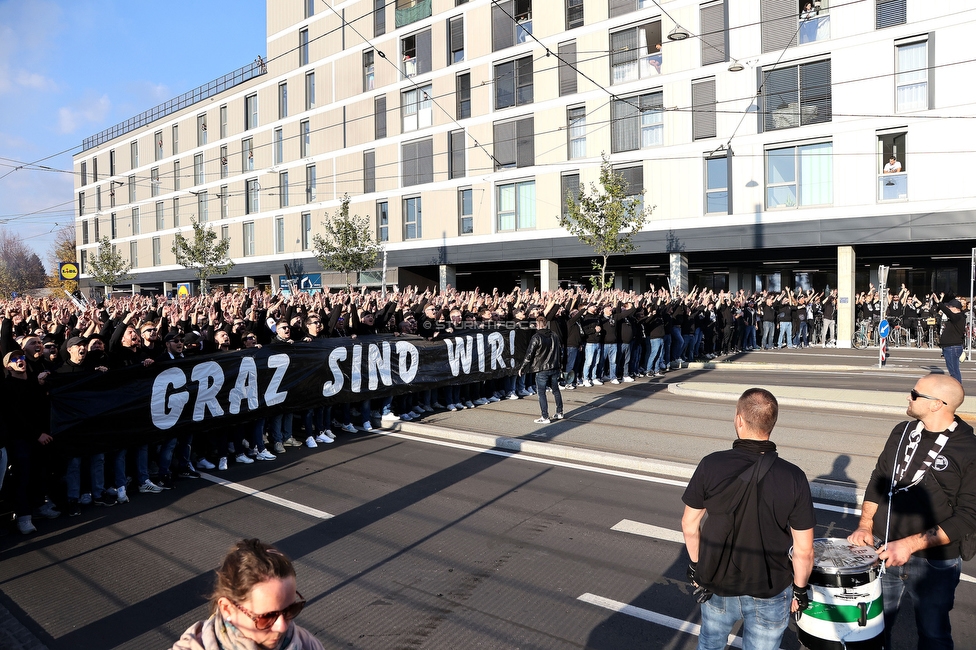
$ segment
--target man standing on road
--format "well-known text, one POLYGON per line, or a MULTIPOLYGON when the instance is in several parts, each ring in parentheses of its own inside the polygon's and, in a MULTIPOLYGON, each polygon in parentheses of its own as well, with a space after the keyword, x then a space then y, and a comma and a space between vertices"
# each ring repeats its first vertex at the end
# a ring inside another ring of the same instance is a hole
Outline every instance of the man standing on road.
POLYGON ((807 583, 813 567, 813 530, 816 523, 809 483, 802 469, 776 456, 776 446, 769 438, 778 416, 778 401, 769 391, 753 387, 740 395, 733 423, 737 436, 732 449, 711 454, 700 462, 682 498, 686 506, 682 520, 683 535, 691 562, 687 573, 701 607, 702 622, 698 650, 725 650, 731 628, 739 619, 743 620, 743 646, 757 650, 778 649, 791 612, 803 611, 808 605, 807 583), (710 516, 702 523, 706 511, 710 516))
POLYGON ((960 361, 964 346, 966 322, 966 315, 962 310, 962 305, 959 300, 953 299, 938 304, 938 308, 946 316, 947 321, 940 337, 940 342, 948 373, 961 384, 962 380, 961 376, 960 361))
POLYGON ((551 388, 555 399, 556 411, 554 419, 563 419, 563 405, 558 382, 561 373, 562 345, 557 335, 548 328, 548 322, 545 316, 540 315, 536 319, 537 332, 531 338, 526 351, 524 359, 518 371, 519 375, 535 373, 537 390, 541 409, 541 417, 535 420, 534 423, 545 424, 550 423, 546 391, 547 387, 551 388))
POLYGON ((882 578, 886 647, 891 647, 890 633, 903 596, 907 592, 913 601, 918 632, 918 649, 953 649, 949 616, 961 570, 960 543, 966 535, 976 532, 976 440, 972 427, 954 414, 965 398, 961 384, 949 376, 932 374, 919 379, 909 397, 907 413, 911 420, 895 425, 866 487, 859 526, 848 539, 852 543, 879 548, 879 558, 886 564, 882 578))

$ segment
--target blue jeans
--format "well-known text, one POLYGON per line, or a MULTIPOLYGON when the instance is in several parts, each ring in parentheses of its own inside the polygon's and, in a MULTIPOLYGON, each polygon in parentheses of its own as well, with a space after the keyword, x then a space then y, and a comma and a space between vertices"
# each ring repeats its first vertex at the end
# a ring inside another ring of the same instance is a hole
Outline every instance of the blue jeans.
POLYGON ((742 348, 743 350, 756 348, 756 328, 753 326, 746 326, 744 333, 742 348))
POLYGON ((792 585, 779 594, 765 599, 748 596, 726 597, 715 595, 701 605, 702 624, 699 639, 698 650, 724 650, 727 645, 729 633, 737 621, 743 620, 743 648, 754 650, 778 650, 788 623, 792 596, 792 585))
POLYGON ((680 327, 673 327, 671 331, 671 338, 670 359, 672 363, 681 359, 682 350, 685 344, 683 336, 682 336, 680 327))
POLYGON ((799 346, 799 345, 808 346, 809 344, 808 329, 808 325, 807 321, 800 321, 797 333, 794 337, 794 345, 799 346))
POLYGON ((583 381, 590 380, 597 378, 597 374, 599 370, 601 357, 600 353, 601 343, 586 343, 584 351, 583 381))
POLYGON ((292 437, 293 431, 293 413, 288 413, 273 415, 268 421, 269 435, 269 440, 272 444, 281 442, 292 437))
POLYGON ((659 372, 664 369, 663 356, 663 338, 653 338, 648 340, 649 345, 646 364, 647 372, 652 374, 659 372))
POLYGON ((961 371, 959 359, 963 351, 963 345, 947 346, 942 348, 948 373, 951 376, 961 383, 961 371))
POLYGON ((579 349, 574 347, 568 347, 567 351, 566 370, 563 376, 566 384, 569 385, 574 385, 576 382, 576 367, 579 349))
POLYGON ((778 341, 778 347, 782 347, 784 344, 784 340, 788 347, 793 348, 794 346, 792 342, 792 322, 786 321, 780 323, 780 333, 778 341))
POLYGON ((903 596, 907 592, 913 601, 918 634, 918 648, 928 650, 950 649, 954 648, 951 634, 949 613, 953 606, 955 589, 959 582, 961 570, 961 559, 941 560, 930 560, 912 555, 907 564, 897 567, 886 567, 886 571, 882 578, 885 624, 886 647, 891 648, 890 633, 903 596))
MULTIPOLYGON (((90 472, 91 492, 95 498, 102 496, 104 489, 104 453, 98 453, 84 459, 87 463, 90 472)), ((67 498, 71 501, 77 501, 80 496, 82 458, 75 457, 68 460, 66 471, 67 498)), ((2 477, 0 477, 0 485, 2 485, 2 477)))
POLYGON ((762 321, 762 345, 763 349, 770 349, 774 347, 775 335, 775 323, 771 321, 762 321))
MULTIPOLYGON (((611 379, 618 378, 616 369, 617 363, 617 344, 615 343, 608 344, 604 342, 602 349, 603 358, 608 362, 608 367, 607 374, 611 379)), ((602 368, 602 364, 600 364, 600 368, 602 368)), ((599 378, 599 371, 597 375, 599 378)))
POLYGON ((538 393, 542 418, 549 418, 549 413, 546 392, 546 387, 551 388, 555 399, 556 413, 563 414, 563 405, 558 380, 560 374, 558 370, 542 371, 535 374, 535 383, 538 393))

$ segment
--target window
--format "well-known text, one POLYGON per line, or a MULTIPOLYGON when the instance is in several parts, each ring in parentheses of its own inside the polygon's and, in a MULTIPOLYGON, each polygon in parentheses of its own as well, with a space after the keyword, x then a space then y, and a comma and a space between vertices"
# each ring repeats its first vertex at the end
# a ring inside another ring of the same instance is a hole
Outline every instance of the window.
POLYGON ((222 139, 227 137, 228 133, 228 113, 226 105, 222 105, 219 110, 220 118, 220 138, 222 139))
POLYGON ((612 103, 611 137, 613 153, 636 150, 663 145, 663 96, 661 91, 619 99, 615 99, 612 103))
POLYGON ((197 146, 202 146, 207 144, 207 124, 206 113, 197 116, 197 146))
POLYGON ((729 158, 724 155, 719 157, 710 157, 705 159, 705 210, 706 214, 724 213, 729 214, 729 158))
POLYGON ((224 225, 222 226, 221 227, 221 241, 225 241, 229 240, 229 226, 225 225, 224 225))
POLYGON ((797 22, 800 8, 795 0, 761 0, 760 4, 761 18, 761 29, 762 51, 768 52, 786 49, 796 45, 796 38, 798 31, 797 22))
POLYGON ((432 86, 428 84, 420 88, 415 88, 402 92, 401 98, 402 132, 408 132, 432 126, 432 104, 431 100, 432 86))
POLYGON ((93 156, 92 161, 92 182, 97 184, 98 180, 98 158, 93 156))
POLYGON ((141 234, 141 223, 140 210, 137 206, 131 209, 131 230, 133 235, 141 234))
POLYGON ((173 166, 173 175, 174 179, 173 183, 174 191, 181 189, 181 169, 180 160, 175 160, 173 166))
POLYGON ((174 124, 172 127, 172 146, 173 156, 179 153, 179 126, 174 124))
POLYGON ((386 8, 386 0, 374 0, 373 20, 374 24, 374 37, 385 34, 386 18, 385 14, 386 8))
POLYGON ((448 64, 457 63, 464 61, 464 26, 463 15, 452 18, 448 21, 448 33, 449 37, 448 42, 449 49, 448 56, 448 64))
POLYGON ((151 169, 151 196, 156 197, 160 192, 160 187, 159 168, 155 167, 151 169))
POLYGON ((259 184, 257 179, 250 179, 246 181, 246 207, 245 214, 255 214, 260 212, 259 201, 259 184))
POLYGON ((827 60, 776 69, 769 71, 762 89, 764 125, 766 131, 831 121, 831 62, 827 60))
POLYGON ((433 148, 431 139, 402 143, 401 163, 402 173, 402 186, 404 187, 433 182, 433 148))
POLYGON ((791 208, 819 205, 827 205, 832 203, 832 142, 772 149, 766 150, 766 209, 791 208))
POLYGON ((220 219, 227 219, 229 215, 229 191, 227 185, 221 185, 218 196, 220 211, 220 219))
POLYGON ((701 57, 702 65, 724 62, 728 60, 727 47, 727 5, 722 1, 703 5, 700 9, 701 39, 701 57))
POLYGON ((535 185, 534 180, 507 184, 497 186, 497 230, 502 231, 508 231, 526 229, 534 229, 536 225, 536 218, 535 185))
POLYGON ((138 142, 134 141, 130 143, 130 158, 131 164, 130 168, 133 169, 137 168, 139 165, 139 155, 138 142))
POLYGON ((279 185, 278 189, 279 199, 279 208, 289 207, 289 174, 287 171, 279 172, 279 185))
POLYGON ((625 167, 613 167, 613 173, 623 179, 624 198, 623 200, 625 204, 636 203, 638 211, 642 211, 644 207, 643 202, 643 164, 625 167))
POLYGON ((300 123, 300 157, 305 158, 310 156, 310 124, 309 120, 305 120, 300 123))
POLYGON ((821 0, 816 3, 810 3, 810 8, 806 7, 807 2, 801 1, 801 8, 799 16, 799 43, 802 44, 825 40, 830 38, 830 31, 829 0, 821 0))
MULTIPOLYGON (((117 181, 112 181, 110 184, 109 197, 110 195, 110 207, 116 207, 116 192, 115 185, 117 181)), ((121 182, 117 182, 120 184, 121 186, 121 182)))
POLYGON ((306 19, 310 18, 314 15, 315 11, 315 4, 316 0, 304 0, 303 4, 304 6, 304 18, 306 19))
POLYGON ((97 216, 92 220, 93 232, 94 236, 92 241, 96 243, 100 240, 100 220, 97 216))
POLYGON ((376 230, 377 234, 377 242, 385 242, 389 241, 389 222, 388 203, 385 201, 376 203, 377 226, 376 230))
POLYGON ((96 193, 95 196, 96 200, 95 205, 96 212, 102 212, 102 206, 101 189, 103 189, 99 186, 95 188, 96 193))
POLYGON ((610 17, 615 17, 631 13, 652 5, 651 0, 610 0, 609 13, 610 17))
POLYGON ((310 203, 317 200, 317 174, 315 165, 310 165, 306 167, 306 181, 305 185, 306 203, 310 203))
POLYGON ((274 142, 273 149, 273 164, 278 165, 283 161, 283 130, 280 128, 274 130, 273 137, 274 142))
POLYGON ((471 117, 470 73, 466 72, 456 76, 456 93, 457 101, 456 114, 458 120, 471 117))
POLYGON ((533 60, 531 55, 496 65, 494 70, 495 100, 495 110, 533 103, 533 60))
POLYGON ((80 271, 83 275, 87 273, 87 256, 88 250, 80 250, 80 271))
POLYGON ((627 83, 661 74, 662 56, 661 21, 654 21, 649 23, 610 34, 611 64, 611 84, 627 83))
POLYGON ((315 89, 315 71, 305 74, 305 111, 310 110, 315 107, 316 102, 315 89))
POLYGON ((136 200, 136 178, 134 175, 130 175, 127 180, 128 182, 128 202, 133 204, 136 200))
POLYGON ((583 158, 586 157, 586 113, 585 106, 567 107, 568 155, 569 159, 583 158))
POLYGON ((309 62, 309 38, 308 29, 306 28, 299 31, 299 66, 306 66, 309 62))
POLYGON ((880 29, 905 24, 907 19, 906 0, 876 0, 876 29, 880 29))
POLYGON ((275 232, 274 236, 275 252, 276 254, 284 253, 285 245, 285 240, 284 216, 277 216, 275 219, 275 232))
POLYGON ((375 161, 375 150, 370 150, 363 153, 364 192, 365 193, 376 192, 375 161))
POLYGON ((375 77, 375 54, 374 50, 366 50, 363 54, 363 92, 374 89, 375 77))
POLYGON ((387 137, 386 95, 382 95, 374 98, 374 136, 376 140, 387 137))
POLYGON ((568 202, 576 203, 579 199, 580 187, 580 177, 578 172, 563 173, 560 178, 560 199, 561 213, 565 219, 569 217, 569 210, 567 206, 568 202))
POLYGON ((422 237, 422 212, 421 197, 404 198, 404 208, 403 212, 404 218, 404 233, 403 237, 405 240, 412 239, 418 239, 422 237))
POLYGON ((164 214, 164 203, 162 201, 155 203, 155 214, 156 220, 155 229, 158 231, 165 229, 164 214))
POLYGON ((152 262, 155 267, 161 265, 161 243, 159 237, 152 237, 152 262))
POLYGON ((716 109, 715 82, 714 78, 692 81, 692 104, 693 108, 692 115, 693 139, 711 138, 716 136, 716 109))
POLYGON ((117 218, 116 213, 111 213, 110 218, 110 225, 111 239, 116 239, 118 235, 117 234, 117 218))
POLYGON ((288 115, 287 86, 287 82, 281 82, 278 86, 278 119, 285 119, 288 115))
POLYGON ((163 138, 162 131, 158 131, 154 133, 154 147, 155 155, 154 160, 157 161, 161 160, 164 156, 163 151, 163 138))
POLYGON ((465 137, 464 130, 459 129, 452 131, 448 134, 448 148, 449 178, 452 179, 464 177, 466 173, 465 158, 465 137))
POLYGON ((129 245, 129 251, 130 265, 133 269, 139 266, 138 258, 138 248, 137 241, 132 241, 129 245))
POLYGON ((115 151, 113 148, 109 153, 109 176, 116 176, 116 158, 115 151))
POLYGON ((78 202, 79 216, 85 216, 85 192, 79 192, 78 197, 78 202))
POLYGON ((244 131, 258 127, 258 107, 257 94, 255 93, 245 97, 245 118, 244 131))
POLYGON ((255 255, 255 237, 254 222, 243 222, 243 255, 246 257, 255 255))
POLYGON ((253 171, 254 167, 254 159, 252 145, 252 138, 247 138, 242 141, 242 172, 253 171))
POLYGON ((907 134, 903 131, 878 134, 878 148, 878 186, 877 201, 891 201, 904 200, 908 198, 906 159, 906 142, 907 134))
POLYGON ((402 72, 407 78, 431 72, 431 34, 429 29, 425 31, 401 38, 402 72))
POLYGON ((577 58, 577 50, 575 41, 568 42, 559 44, 558 48, 559 64, 558 62, 559 85, 559 95, 563 96, 577 93, 577 72, 576 68, 577 58))
POLYGON ((80 168, 81 174, 81 186, 86 186, 88 182, 87 177, 88 179, 87 172, 87 163, 83 161, 80 168))
POLYGON ((200 185, 205 183, 203 153, 194 154, 194 185, 200 185))
POLYGON ((312 222, 311 213, 307 212, 301 213, 301 244, 302 250, 309 250, 312 239, 312 222))
POLYGON ((180 201, 179 197, 174 197, 172 200, 173 224, 173 227, 180 227, 180 201))
POLYGON ((528 41, 528 35, 532 33, 532 0, 501 0, 492 4, 492 48, 494 52, 528 41))
POLYGON ((584 26, 584 4, 583 0, 566 0, 565 14, 566 30, 584 26))
POLYGON ((208 195, 205 191, 197 194, 197 218, 200 223, 204 223, 209 220, 208 209, 208 195))
POLYGON ((896 44, 896 62, 897 68, 896 83, 896 111, 900 113, 930 109, 930 102, 931 92, 929 88, 929 49, 930 41, 925 40, 901 44, 896 44))
POLYGON ((458 190, 459 226, 459 234, 463 235, 468 234, 473 234, 473 191, 470 187, 458 190))
POLYGON ((228 177, 229 173, 228 150, 227 146, 225 145, 220 147, 220 178, 223 179, 228 177))
POLYGON ((495 171, 506 168, 520 168, 534 165, 534 118, 530 117, 493 124, 494 146, 495 171))

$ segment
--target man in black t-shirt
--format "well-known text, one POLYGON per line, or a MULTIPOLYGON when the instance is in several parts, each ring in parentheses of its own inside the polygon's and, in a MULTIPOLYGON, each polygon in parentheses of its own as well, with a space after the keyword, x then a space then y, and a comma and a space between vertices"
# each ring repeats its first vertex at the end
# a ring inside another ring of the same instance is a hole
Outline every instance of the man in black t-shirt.
POLYGON ((743 647, 778 649, 791 611, 800 611, 808 605, 807 583, 814 564, 813 533, 815 518, 809 484, 802 469, 775 456, 776 445, 768 439, 778 417, 778 404, 771 392, 755 387, 744 392, 738 401, 734 421, 737 438, 732 449, 711 454, 700 462, 682 498, 686 506, 682 519, 682 531, 691 562, 687 571, 701 606, 702 622, 698 650, 724 650, 730 631, 738 620, 743 620, 743 647), (731 513, 718 511, 715 504, 741 483, 740 476, 749 475, 755 480, 757 466, 761 474, 754 489, 749 489, 731 513), (715 509, 707 519, 703 517, 710 506, 715 509), (771 464, 766 454, 774 455, 771 464), (732 527, 722 526, 732 520, 732 527))

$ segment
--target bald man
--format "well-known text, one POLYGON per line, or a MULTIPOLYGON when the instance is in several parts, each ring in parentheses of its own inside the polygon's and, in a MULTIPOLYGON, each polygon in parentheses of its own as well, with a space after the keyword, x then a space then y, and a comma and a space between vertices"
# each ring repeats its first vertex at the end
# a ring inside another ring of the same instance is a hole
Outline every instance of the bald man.
POLYGON ((858 528, 847 538, 852 543, 877 547, 886 567, 882 580, 884 607, 886 647, 891 647, 891 630, 903 596, 908 593, 913 602, 920 650, 953 648, 949 616, 961 571, 960 540, 976 530, 976 437, 971 426, 954 414, 965 398, 961 383, 946 375, 932 374, 918 380, 908 397, 907 415, 912 419, 895 425, 867 485, 858 528))

